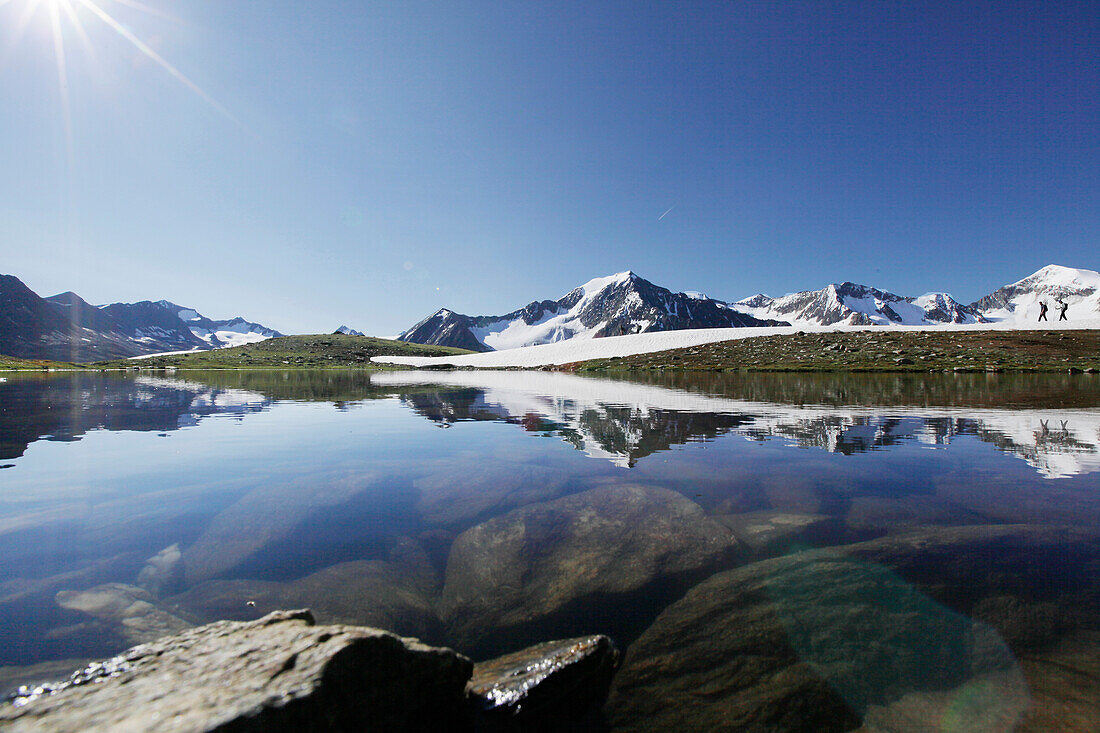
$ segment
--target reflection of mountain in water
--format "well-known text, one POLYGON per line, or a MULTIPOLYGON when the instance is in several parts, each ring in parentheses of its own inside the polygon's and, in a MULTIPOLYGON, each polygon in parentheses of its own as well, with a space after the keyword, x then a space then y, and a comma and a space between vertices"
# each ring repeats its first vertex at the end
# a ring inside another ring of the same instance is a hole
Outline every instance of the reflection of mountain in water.
POLYGON ((340 411, 364 400, 390 396, 394 391, 375 388, 363 372, 276 370, 189 372, 186 379, 166 374, 162 376, 78 372, 46 378, 19 378, 0 384, 0 460, 21 457, 29 444, 37 440, 77 440, 90 430, 170 431, 194 425, 202 418, 216 414, 241 415, 262 411, 278 401, 329 401, 340 411))
MULTIPOLYGON (((1100 471, 1100 410, 1093 408, 1069 410, 1007 409, 951 407, 844 407, 780 404, 709 396, 646 384, 585 378, 559 373, 509 372, 474 372, 434 373, 398 372, 373 375, 374 384, 396 387, 439 385, 439 391, 403 395, 403 401, 415 411, 444 426, 462 420, 499 420, 523 426, 526 430, 557 435, 587 454, 628 468, 645 456, 677 445, 733 433, 754 440, 780 439, 799 447, 812 447, 845 454, 854 454, 913 442, 929 445, 947 445, 960 436, 971 436, 1023 459, 1045 477, 1054 478, 1100 471)), ((982 392, 982 401, 988 403, 988 389, 982 392)))
POLYGON ((98 374, 78 374, 67 378, 14 380, 0 386, 0 460, 21 457, 29 444, 40 439, 68 441, 77 440, 90 430, 170 431, 197 424, 200 419, 215 414, 241 415, 262 410, 271 405, 271 400, 256 392, 218 387, 182 380, 144 376, 129 378, 104 377, 98 374))
POLYGON ((710 412, 684 412, 641 405, 621 405, 583 402, 564 397, 552 400, 552 405, 528 404, 520 400, 498 403, 502 395, 475 389, 459 389, 431 393, 402 395, 402 402, 418 413, 445 427, 455 422, 474 420, 502 421, 522 426, 526 431, 558 436, 593 457, 606 459, 621 467, 631 467, 642 457, 668 449, 673 445, 714 438, 730 432, 748 420, 742 416, 710 412))

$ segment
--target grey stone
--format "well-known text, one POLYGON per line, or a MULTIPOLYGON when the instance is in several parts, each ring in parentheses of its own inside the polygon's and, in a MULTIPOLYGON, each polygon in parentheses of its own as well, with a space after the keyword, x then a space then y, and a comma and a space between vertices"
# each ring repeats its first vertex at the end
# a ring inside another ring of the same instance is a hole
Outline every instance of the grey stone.
POLYGON ((620 660, 619 652, 607 636, 593 636, 543 643, 475 665, 472 679, 467 687, 479 730, 552 730, 589 719, 595 727, 599 722, 598 712, 603 703, 620 660))
POLYGON ((444 730, 465 722, 465 685, 472 672, 472 662, 455 652, 366 627, 316 626, 309 611, 276 612, 253 622, 216 622, 133 648, 115 658, 88 666, 60 685, 27 691, 10 705, 0 707, 0 728, 18 731, 227 731, 444 730))

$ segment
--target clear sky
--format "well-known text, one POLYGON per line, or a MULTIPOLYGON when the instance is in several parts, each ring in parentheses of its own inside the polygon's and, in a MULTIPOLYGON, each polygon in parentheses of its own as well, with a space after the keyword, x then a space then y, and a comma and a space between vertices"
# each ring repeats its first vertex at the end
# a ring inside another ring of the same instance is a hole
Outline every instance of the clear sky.
POLYGON ((1100 2, 622 2, 410 2, 174 0, 79 0, 0 0, 0 271, 17 275, 42 296, 72 289, 94 303, 167 298, 217 318, 240 314, 287 332, 327 331, 343 323, 375 335, 393 335, 441 306, 472 314, 504 313, 533 299, 556 298, 589 278, 630 268, 660 285, 733 300, 761 291, 776 295, 849 279, 911 296, 942 288, 966 303, 1051 262, 1100 270, 1100 2), (57 10, 68 98, 61 94, 51 16, 57 10), (139 40, 195 86, 190 86, 123 35, 139 40), (113 30, 96 9, 119 22, 113 30))

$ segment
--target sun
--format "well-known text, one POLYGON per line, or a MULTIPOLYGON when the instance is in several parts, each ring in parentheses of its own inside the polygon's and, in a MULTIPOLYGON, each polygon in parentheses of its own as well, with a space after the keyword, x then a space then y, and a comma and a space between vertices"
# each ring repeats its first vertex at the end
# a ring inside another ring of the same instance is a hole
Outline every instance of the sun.
POLYGON ((84 47, 90 51, 94 47, 86 23, 91 27, 106 27, 189 89, 232 120, 237 121, 229 111, 113 16, 109 10, 113 6, 121 6, 164 17, 172 17, 155 7, 136 0, 0 0, 0 23, 4 20, 3 15, 14 16, 14 29, 13 45, 18 42, 32 21, 42 17, 48 23, 56 62, 58 83, 67 136, 71 147, 72 135, 72 124, 69 100, 65 34, 67 29, 74 33, 84 47))

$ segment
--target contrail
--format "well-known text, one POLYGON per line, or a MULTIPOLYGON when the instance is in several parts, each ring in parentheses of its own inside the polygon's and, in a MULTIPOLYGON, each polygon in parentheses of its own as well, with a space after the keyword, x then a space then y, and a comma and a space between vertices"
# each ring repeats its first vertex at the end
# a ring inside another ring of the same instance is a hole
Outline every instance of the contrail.
POLYGON ((664 217, 674 209, 676 205, 674 204, 673 206, 668 209, 658 217, 657 221, 661 221, 664 217))

